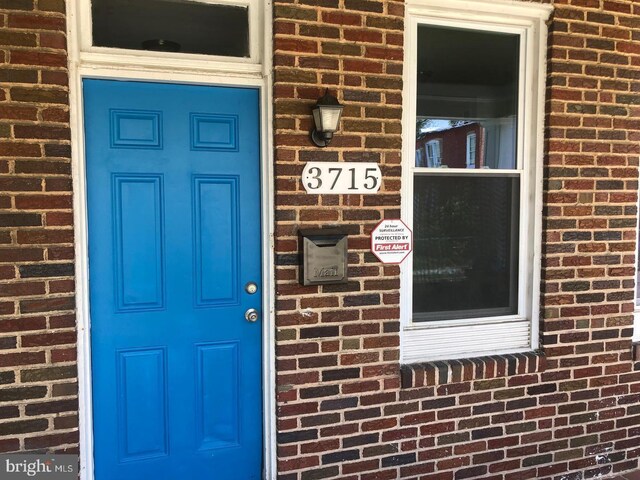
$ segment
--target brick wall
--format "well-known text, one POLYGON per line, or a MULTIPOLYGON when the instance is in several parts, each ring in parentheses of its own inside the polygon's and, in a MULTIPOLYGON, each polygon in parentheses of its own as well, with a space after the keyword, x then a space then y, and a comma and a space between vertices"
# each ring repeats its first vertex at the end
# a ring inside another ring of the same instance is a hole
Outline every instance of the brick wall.
POLYGON ((66 41, 65 8, 64 0, 1 0, 0 5, 0 452, 48 449, 52 451, 77 451, 77 425, 76 340, 74 306, 74 267, 72 194, 66 41))
MULTIPOLYGON (((637 468, 640 451, 640 375, 630 356, 633 299, 640 90, 640 5, 629 1, 557 0, 550 36, 546 142, 542 355, 516 355, 399 369, 399 268, 380 264, 369 252, 369 232, 380 219, 399 217, 403 18, 403 2, 368 0, 297 0, 275 2, 274 45, 278 422, 278 467, 280 480, 429 478, 574 479, 637 468), (349 226, 350 283, 344 286, 302 287, 297 282, 297 228, 333 225, 349 226), (378 161, 384 174, 384 187, 377 195, 306 195, 299 182, 304 163, 311 160, 378 161), (320 149, 309 144, 310 108, 327 85, 346 106, 341 131, 329 148, 320 149)), ((77 449, 77 415, 70 154, 63 0, 1 0, 0 7, 0 379, 0 451, 77 449)))
POLYGON ((383 0, 296 0, 275 2, 274 46, 275 96, 278 456, 279 479, 465 479, 585 478, 636 468, 640 451, 640 366, 632 362, 631 351, 640 113, 640 5, 631 1, 559 0, 550 27, 546 128, 542 308, 542 355, 515 355, 409 367, 399 369, 399 269, 381 264, 369 253, 369 232, 381 218, 399 217, 403 3, 383 0), (336 225, 349 227, 349 285, 304 288, 297 284, 296 228, 336 225), (384 173, 384 188, 378 195, 305 195, 299 181, 305 161, 378 161, 384 173), (309 142, 310 108, 326 86, 346 105, 341 130, 329 148, 314 148, 309 142))

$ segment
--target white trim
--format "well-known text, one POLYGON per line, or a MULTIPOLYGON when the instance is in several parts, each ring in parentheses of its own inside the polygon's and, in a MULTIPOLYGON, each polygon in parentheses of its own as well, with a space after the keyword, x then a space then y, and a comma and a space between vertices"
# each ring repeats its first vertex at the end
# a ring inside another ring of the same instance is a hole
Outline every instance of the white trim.
POLYGON ((520 73, 517 134, 518 139, 516 168, 511 170, 465 169, 415 168, 415 137, 412 133, 416 115, 417 79, 412 68, 405 69, 404 78, 405 89, 402 121, 407 133, 403 138, 402 217, 408 225, 413 225, 413 179, 416 174, 496 175, 521 177, 520 208, 518 295, 518 310, 515 316, 478 319, 412 323, 412 287, 413 255, 409 256, 401 267, 401 326, 400 358, 402 363, 519 352, 538 348, 542 206, 544 100, 547 28, 545 22, 553 10, 552 6, 506 1, 466 0, 408 0, 405 27, 405 65, 417 66, 417 33, 419 24, 447 26, 497 32, 520 34, 520 73), (479 333, 484 342, 477 342, 479 333))
POLYGON ((169 54, 161 56, 149 56, 133 50, 131 55, 123 54, 126 50, 104 49, 98 53, 80 53, 80 62, 84 69, 117 69, 123 73, 132 71, 131 75, 144 74, 148 72, 161 73, 167 75, 183 74, 188 72, 194 75, 203 74, 224 74, 241 78, 250 75, 256 78, 261 78, 261 65, 245 63, 230 63, 213 60, 203 60, 201 56, 182 54, 185 58, 174 57, 181 54, 169 54))
POLYGON ((275 193, 273 189, 274 179, 273 113, 272 40, 272 0, 264 0, 263 9, 263 20, 264 28, 261 39, 262 45, 262 117, 262 190, 263 250, 263 283, 264 287, 263 308, 265 320, 263 324, 263 378, 264 460, 264 480, 276 479, 277 473, 277 427, 275 321, 275 248, 274 235, 275 193))
POLYGON ((413 173, 416 174, 441 175, 450 175, 454 172, 456 176, 488 176, 511 177, 517 177, 522 175, 524 171, 513 169, 492 169, 488 168, 484 169, 478 169, 456 168, 445 167, 435 168, 413 167, 413 173))
POLYGON ((272 47, 271 32, 271 1, 249 0, 254 7, 253 14, 265 19, 257 34, 252 30, 251 51, 257 65, 214 57, 187 55, 198 59, 178 59, 165 55, 139 55, 139 52, 122 50, 118 54, 81 52, 79 36, 87 37, 81 27, 86 24, 87 18, 79 18, 79 14, 86 16, 87 8, 80 12, 80 3, 86 7, 88 0, 67 2, 67 30, 69 61, 70 117, 74 198, 73 199, 75 233, 78 351, 80 468, 80 480, 94 480, 91 364, 87 217, 84 146, 82 79, 90 77, 209 85, 254 86, 260 89, 262 199, 263 317, 263 449, 264 479, 276 479, 276 409, 275 342, 274 259, 274 193, 272 188, 273 168, 272 81, 270 60, 272 47), (262 64, 257 63, 259 58, 266 59, 262 64))
POLYGON ((430 361, 470 358, 492 355, 498 351, 502 354, 522 352, 529 350, 530 334, 530 323, 526 318, 518 321, 499 321, 488 324, 479 324, 457 325, 446 328, 417 328, 408 335, 406 329, 404 333, 405 352, 403 363, 419 362, 424 360, 424 352, 436 352, 428 356, 430 361), (471 341, 464 342, 464 348, 460 348, 460 337, 468 337, 471 341), (510 347, 505 348, 504 343, 508 339, 510 347))
POLYGON ((480 21, 485 24, 493 22, 509 26, 529 24, 536 19, 545 22, 553 11, 552 5, 526 3, 521 1, 505 0, 408 0, 407 5, 407 11, 411 14, 422 14, 428 12, 430 16, 435 17, 466 19, 473 21, 480 21))

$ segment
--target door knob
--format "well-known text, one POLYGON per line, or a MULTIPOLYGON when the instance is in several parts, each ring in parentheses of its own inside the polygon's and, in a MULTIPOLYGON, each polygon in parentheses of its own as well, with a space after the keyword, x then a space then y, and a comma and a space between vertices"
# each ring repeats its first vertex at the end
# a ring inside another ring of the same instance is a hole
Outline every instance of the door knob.
POLYGON ((259 316, 258 311, 253 308, 249 308, 245 313, 245 319, 250 322, 256 322, 259 316))

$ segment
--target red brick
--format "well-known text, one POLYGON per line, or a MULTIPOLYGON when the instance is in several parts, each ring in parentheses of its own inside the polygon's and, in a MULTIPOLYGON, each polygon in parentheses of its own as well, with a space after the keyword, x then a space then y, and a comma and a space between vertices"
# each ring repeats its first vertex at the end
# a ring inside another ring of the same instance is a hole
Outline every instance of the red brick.
POLYGON ((44 363, 45 359, 45 352, 22 352, 20 353, 10 353, 0 354, 0 363, 4 368, 13 366, 24 365, 30 365, 35 364, 44 363))
POLYGON ((41 230, 19 231, 18 234, 18 244, 40 244, 73 243, 73 230, 52 230, 41 230))
POLYGON ((62 54, 31 51, 11 51, 10 63, 18 65, 31 65, 53 67, 66 67, 66 55, 62 54))
POLYGON ((362 16, 358 14, 339 12, 322 12, 322 20, 327 23, 337 24, 341 25, 360 26, 362 22, 362 16))
POLYGON ((16 196, 15 201, 16 208, 23 210, 38 210, 63 209, 70 209, 72 206, 72 197, 69 195, 20 195, 21 196, 16 196))
POLYGON ((8 24, 10 27, 27 29, 36 29, 65 31, 65 22, 64 18, 57 16, 56 17, 40 15, 15 13, 9 15, 9 19, 8 24))

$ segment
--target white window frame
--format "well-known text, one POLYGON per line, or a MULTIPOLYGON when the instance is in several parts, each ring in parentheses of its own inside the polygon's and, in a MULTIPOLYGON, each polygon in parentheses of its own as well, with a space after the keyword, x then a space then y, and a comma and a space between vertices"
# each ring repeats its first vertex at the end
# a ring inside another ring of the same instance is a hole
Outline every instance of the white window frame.
POLYGON ((468 132, 466 138, 466 164, 467 168, 475 168, 476 164, 477 148, 477 136, 476 132, 468 132), (470 147, 473 142, 473 150, 472 152, 470 147))
POLYGON ((178 65, 185 70, 227 73, 235 75, 254 74, 260 74, 263 68, 265 27, 264 3, 259 0, 187 0, 196 3, 216 5, 244 7, 248 8, 249 57, 238 57, 196 54, 177 52, 163 52, 95 46, 93 44, 91 0, 70 0, 78 5, 76 10, 78 30, 79 61, 83 64, 91 64, 99 68, 117 68, 126 63, 131 63, 131 59, 135 59, 137 67, 143 69, 171 71, 174 65, 178 65))
MULTIPOLYGON (((415 71, 417 63, 417 26, 423 24, 517 34, 520 35, 520 59, 517 137, 518 141, 516 169, 521 178, 520 193, 519 258, 517 311, 516 315, 423 322, 413 322, 412 292, 413 256, 409 256, 401 266, 401 362, 406 363, 475 357, 528 351, 538 348, 542 205, 544 99, 546 75, 546 49, 547 29, 545 23, 553 9, 552 6, 509 1, 463 0, 408 0, 405 27, 405 56, 403 122, 405 134, 403 140, 402 217, 408 225, 413 225, 413 182, 415 171, 415 138, 417 81, 415 71)), ((472 174, 477 175, 513 172, 513 170, 477 169, 472 174)), ((432 175, 447 173, 447 169, 419 168, 432 175)))

